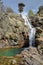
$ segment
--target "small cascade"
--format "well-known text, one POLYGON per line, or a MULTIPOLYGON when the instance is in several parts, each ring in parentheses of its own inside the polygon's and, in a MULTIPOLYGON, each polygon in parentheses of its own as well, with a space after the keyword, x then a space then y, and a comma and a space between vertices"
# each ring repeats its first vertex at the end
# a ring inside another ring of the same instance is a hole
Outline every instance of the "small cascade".
POLYGON ((35 36, 36 30, 37 29, 33 28, 30 30, 29 39, 29 46, 35 46, 35 36))
POLYGON ((30 21, 28 19, 26 15, 24 16, 23 14, 22 16, 25 21, 25 25, 27 25, 31 30, 33 26, 32 26, 30 21))
POLYGON ((35 46, 35 36, 36 30, 32 25, 30 19, 28 21, 28 17, 26 15, 22 15, 22 17, 25 21, 25 25, 29 26, 27 27, 30 28, 29 35, 29 46, 35 46))

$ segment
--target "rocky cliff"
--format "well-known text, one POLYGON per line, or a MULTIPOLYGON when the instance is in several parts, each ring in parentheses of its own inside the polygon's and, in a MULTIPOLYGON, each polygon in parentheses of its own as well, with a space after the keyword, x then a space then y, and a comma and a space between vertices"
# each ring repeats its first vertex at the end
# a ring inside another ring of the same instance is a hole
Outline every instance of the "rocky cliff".
POLYGON ((43 8, 38 9, 41 10, 36 13, 38 14, 36 14, 30 18, 33 26, 36 28, 36 46, 40 44, 43 44, 43 8))
MULTIPOLYGON (((42 54, 43 54, 43 8, 39 8, 40 11, 36 12, 38 13, 33 16, 30 17, 32 18, 30 18, 33 26, 36 28, 36 44, 35 42, 36 46, 37 48, 38 46, 39 53, 42 54)), ((42 7, 43 7, 43 6, 42 5, 42 7)))
POLYGON ((18 46, 16 47, 20 46, 18 47, 23 47, 25 42, 24 37, 26 38, 27 33, 28 31, 28 27, 24 25, 24 21, 21 16, 13 12, 9 12, 7 11, 3 13, 2 14, 0 17, 0 48, 12 46, 18 46))

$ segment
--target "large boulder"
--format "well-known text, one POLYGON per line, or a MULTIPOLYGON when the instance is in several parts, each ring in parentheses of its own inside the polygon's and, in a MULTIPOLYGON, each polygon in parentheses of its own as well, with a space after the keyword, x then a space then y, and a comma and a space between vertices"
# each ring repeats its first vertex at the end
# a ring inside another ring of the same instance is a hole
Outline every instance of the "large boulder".
POLYGON ((22 51, 23 58, 25 65, 43 65, 43 60, 41 56, 38 52, 36 48, 32 47, 27 48, 29 49, 24 49, 24 51, 22 51))

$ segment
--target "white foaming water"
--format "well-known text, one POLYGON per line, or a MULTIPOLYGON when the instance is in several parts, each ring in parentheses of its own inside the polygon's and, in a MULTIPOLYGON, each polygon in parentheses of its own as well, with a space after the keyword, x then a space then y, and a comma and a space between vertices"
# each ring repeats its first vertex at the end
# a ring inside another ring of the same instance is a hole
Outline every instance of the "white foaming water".
POLYGON ((27 25, 31 30, 32 26, 30 21, 29 23, 27 16, 26 15, 22 15, 22 16, 25 21, 25 25, 27 25))
POLYGON ((37 29, 33 28, 30 30, 29 39, 29 46, 33 46, 31 45, 35 46, 35 36, 36 30, 37 29))
POLYGON ((33 46, 31 45, 35 46, 35 36, 36 30, 32 25, 30 19, 29 21, 26 15, 22 15, 22 16, 25 21, 25 25, 29 26, 27 27, 30 28, 29 39, 29 46, 33 46))

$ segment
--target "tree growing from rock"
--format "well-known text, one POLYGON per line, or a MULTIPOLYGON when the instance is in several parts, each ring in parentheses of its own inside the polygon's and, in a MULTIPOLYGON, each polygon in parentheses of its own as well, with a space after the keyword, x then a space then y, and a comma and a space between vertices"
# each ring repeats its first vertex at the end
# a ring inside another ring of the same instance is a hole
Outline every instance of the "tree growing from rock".
POLYGON ((20 13, 22 13, 25 6, 25 4, 23 3, 19 3, 18 6, 19 9, 18 9, 20 13))
POLYGON ((34 12, 31 10, 29 10, 28 16, 30 17, 34 15, 34 12))

